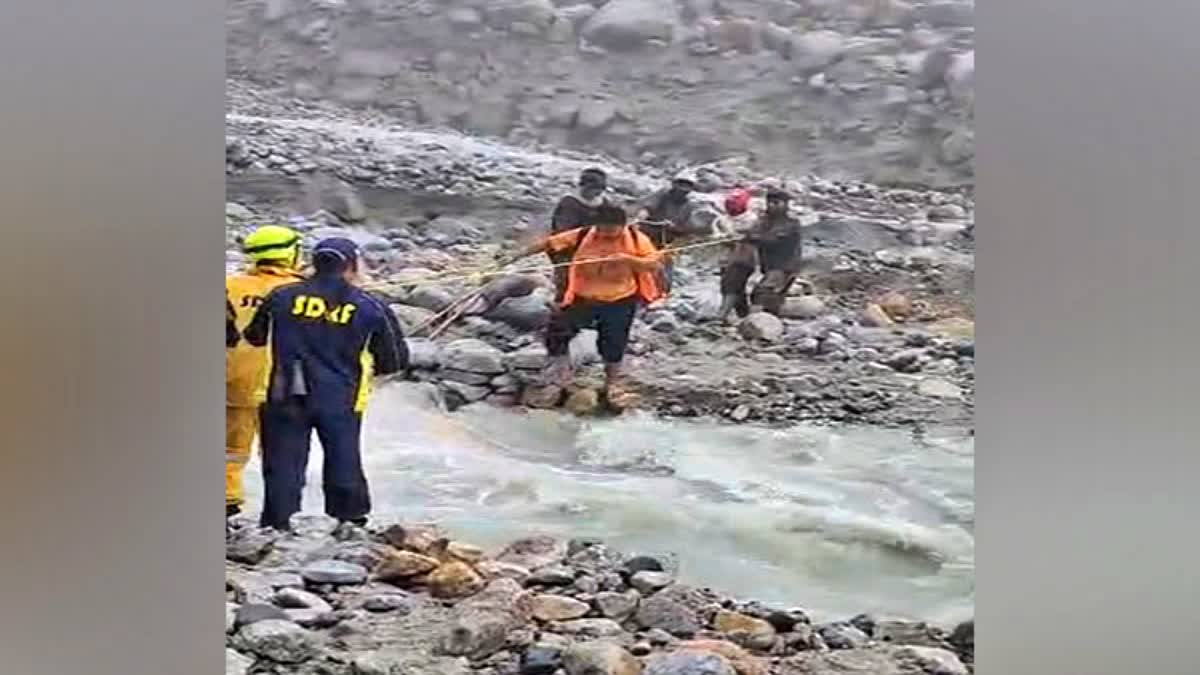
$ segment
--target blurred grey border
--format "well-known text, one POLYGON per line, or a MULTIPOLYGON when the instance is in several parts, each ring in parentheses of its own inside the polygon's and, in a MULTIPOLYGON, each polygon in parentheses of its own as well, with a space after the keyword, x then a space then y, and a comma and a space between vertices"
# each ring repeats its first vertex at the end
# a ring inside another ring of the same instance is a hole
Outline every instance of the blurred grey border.
MULTIPOLYGON (((3 372, 4 446, 0 651, 4 672, 31 674, 219 673, 223 652, 221 602, 219 281, 222 268, 223 4, 159 2, 53 3, 9 0, 0 12, 5 153, 0 165, 0 196, 5 207, 3 372)), ((1200 673, 1193 651, 1200 546, 1193 539, 1198 508, 1194 261, 1198 248, 1193 209, 1200 110, 1195 75, 1200 7, 1192 4, 1010 1, 981 3, 977 17, 984 61, 977 121, 983 355, 979 362, 980 641, 977 660, 983 673, 1200 673)))
POLYGON ((982 354, 978 362, 976 486, 978 510, 978 661, 984 674, 1200 673, 1195 639, 1200 547, 1195 537, 1200 509, 1197 395, 1197 253, 1200 249, 1195 207, 1200 156, 1200 89, 1197 85, 1199 3, 1117 3, 1110 0, 993 0, 980 3, 977 18, 982 65, 977 114, 978 292, 982 354))
POLYGON ((0 5, 0 138, 0 202, 4 208, 0 263, 4 318, 0 344, 4 419, 0 495, 0 672, 25 675, 132 675, 141 674, 214 675, 223 664, 222 421, 221 281, 223 273, 223 153, 224 3, 137 0, 62 3, 9 0, 0 5))

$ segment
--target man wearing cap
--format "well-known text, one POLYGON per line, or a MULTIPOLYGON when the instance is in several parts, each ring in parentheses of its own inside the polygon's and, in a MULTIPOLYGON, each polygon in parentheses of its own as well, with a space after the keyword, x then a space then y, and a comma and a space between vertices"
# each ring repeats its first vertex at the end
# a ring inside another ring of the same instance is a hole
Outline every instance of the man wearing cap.
POLYGON ((257 229, 243 239, 242 250, 253 263, 245 272, 226 277, 226 447, 225 484, 226 516, 230 517, 240 512, 243 502, 243 473, 250 458, 253 441, 258 431, 258 407, 262 399, 262 385, 267 365, 267 351, 238 340, 239 332, 245 328, 265 296, 274 288, 299 281, 303 278, 298 269, 301 237, 298 233, 286 227, 268 225, 257 229))
MULTIPOLYGON (((638 228, 647 235, 656 248, 661 249, 669 247, 676 236, 684 234, 691 234, 689 227, 693 210, 690 196, 696 187, 696 176, 689 171, 682 171, 675 176, 670 186, 651 195, 637 213, 636 218, 638 228)), ((663 292, 669 292, 673 279, 673 259, 668 255, 664 255, 660 276, 660 284, 663 292)))
POLYGON ((324 463, 322 472, 326 514, 340 521, 364 526, 372 505, 362 465, 360 443, 361 422, 373 375, 391 375, 408 366, 408 351, 397 319, 391 309, 356 285, 362 255, 352 240, 333 237, 317 244, 312 253, 313 275, 309 280, 281 287, 269 294, 243 334, 247 341, 258 346, 270 345, 271 362, 260 420, 265 492, 261 526, 288 531, 291 516, 300 511, 312 431, 316 431, 323 449, 324 463))
MULTIPOLYGON (((607 190, 607 174, 601 169, 593 167, 582 170, 578 180, 578 193, 566 195, 560 199, 551 216, 550 235, 557 234, 581 227, 589 227, 597 224, 597 219, 601 209, 610 204, 604 195, 607 190)), ((554 269, 554 278, 556 295, 555 302, 561 302, 567 282, 568 263, 572 260, 573 250, 556 251, 547 254, 553 264, 563 265, 554 269)))
POLYGON ((789 290, 796 280, 801 265, 802 244, 801 225, 798 219, 790 215, 791 194, 781 188, 772 187, 767 190, 765 211, 745 239, 755 245, 762 278, 751 293, 750 302, 755 308, 778 316, 789 290))

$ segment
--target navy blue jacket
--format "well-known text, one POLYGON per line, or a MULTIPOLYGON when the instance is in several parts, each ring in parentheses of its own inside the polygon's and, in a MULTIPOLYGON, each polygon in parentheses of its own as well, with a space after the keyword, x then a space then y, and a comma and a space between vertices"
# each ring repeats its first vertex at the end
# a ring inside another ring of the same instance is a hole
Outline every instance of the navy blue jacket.
POLYGON ((388 375, 408 368, 408 352, 399 323, 390 308, 366 292, 338 278, 315 277, 307 280, 278 287, 267 295, 244 332, 245 339, 252 345, 263 346, 270 342, 270 366, 266 397, 267 403, 283 401, 296 396, 304 396, 310 405, 325 409, 352 409, 360 412, 365 409, 372 375, 388 375))

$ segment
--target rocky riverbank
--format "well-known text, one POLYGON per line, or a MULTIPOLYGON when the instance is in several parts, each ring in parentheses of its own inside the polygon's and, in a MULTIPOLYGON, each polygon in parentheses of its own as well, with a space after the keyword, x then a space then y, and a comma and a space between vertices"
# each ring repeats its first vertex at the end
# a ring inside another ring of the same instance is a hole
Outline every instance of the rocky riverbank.
POLYGON ((654 166, 738 159, 767 174, 802 166, 828 177, 947 186, 973 182, 974 3, 969 0, 325 0, 235 0, 227 11, 227 71, 231 80, 291 98, 375 111, 407 127, 446 128, 513 144, 572 148, 654 166))
POLYGON ((850 673, 881 675, 955 675, 973 672, 973 620, 948 630, 921 623, 861 615, 841 621, 817 623, 800 607, 774 607, 730 598, 679 582, 672 559, 617 552, 600 542, 528 537, 492 553, 453 539, 433 524, 390 524, 361 529, 319 517, 298 516, 294 535, 268 534, 237 519, 226 542, 226 675, 266 673, 317 675, 395 675, 404 673, 506 675, 827 675, 850 673))

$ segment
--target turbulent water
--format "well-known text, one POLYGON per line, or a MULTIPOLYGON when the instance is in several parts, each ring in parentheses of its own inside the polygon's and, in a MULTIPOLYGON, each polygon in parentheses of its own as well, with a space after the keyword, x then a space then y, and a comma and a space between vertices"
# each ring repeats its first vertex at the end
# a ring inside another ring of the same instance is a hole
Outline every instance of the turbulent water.
MULTIPOLYGON (((681 578, 740 597, 803 607, 821 618, 847 618, 862 611, 946 623, 972 614, 974 598, 974 439, 960 435, 916 441, 908 433, 875 429, 794 428, 786 430, 660 420, 629 415, 614 420, 582 421, 549 412, 518 413, 479 406, 448 415, 439 411, 428 390, 416 385, 397 385, 378 392, 365 422, 365 461, 378 515, 442 522, 458 537, 484 545, 497 545, 533 533, 599 538, 627 552, 675 553, 681 578)), ((319 446, 315 441, 305 511, 320 511, 319 446)), ((257 465, 248 472, 251 502, 257 502, 261 489, 257 465)))

